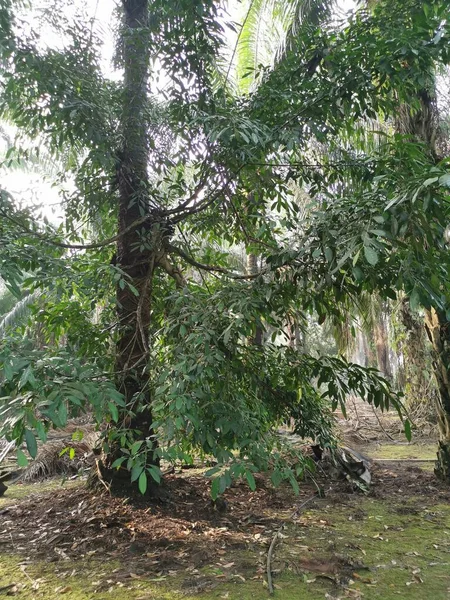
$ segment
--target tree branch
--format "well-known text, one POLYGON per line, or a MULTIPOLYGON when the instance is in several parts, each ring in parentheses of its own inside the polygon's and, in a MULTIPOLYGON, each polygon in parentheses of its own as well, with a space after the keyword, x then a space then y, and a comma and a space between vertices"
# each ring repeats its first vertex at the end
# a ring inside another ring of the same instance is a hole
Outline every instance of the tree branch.
POLYGON ((264 269, 252 275, 238 275, 223 267, 201 263, 191 257, 180 248, 171 244, 167 244, 166 247, 167 251, 175 253, 188 263, 193 266, 204 271, 220 273, 236 280, 253 280, 268 272, 268 269, 264 269))
POLYGON ((164 254, 158 258, 158 265, 162 267, 168 274, 168 275, 174 279, 176 284, 177 288, 183 288, 187 286, 187 282, 182 273, 180 269, 170 263, 168 259, 167 254, 164 254))
POLYGON ((29 229, 19 221, 13 217, 7 214, 4 210, 0 209, 0 214, 5 218, 19 227, 25 233, 34 237, 36 237, 43 242, 53 246, 65 249, 96 249, 110 245, 116 242, 130 231, 149 220, 149 219, 155 215, 151 214, 143 216, 132 223, 118 234, 100 242, 97 242, 89 244, 72 244, 53 240, 41 233, 29 229))

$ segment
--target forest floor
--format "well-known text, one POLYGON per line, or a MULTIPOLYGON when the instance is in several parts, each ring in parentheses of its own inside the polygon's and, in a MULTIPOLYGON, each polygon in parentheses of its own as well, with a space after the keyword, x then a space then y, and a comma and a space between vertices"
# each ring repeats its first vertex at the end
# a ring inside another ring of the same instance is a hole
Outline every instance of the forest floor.
POLYGON ((199 471, 191 470, 167 478, 167 493, 160 501, 132 500, 88 492, 81 482, 68 482, 63 487, 56 481, 12 486, 0 501, 0 596, 17 596, 25 600, 65 598, 69 600, 90 599, 163 600, 264 599, 269 597, 267 582, 267 557, 270 544, 275 539, 270 569, 273 576, 274 598, 311 600, 348 598, 389 600, 396 598, 440 600, 450 598, 450 488, 437 481, 432 472, 432 462, 416 462, 434 457, 436 441, 421 439, 410 445, 398 436, 378 431, 378 439, 365 440, 357 426, 347 430, 343 427, 344 440, 351 438, 372 457, 388 458, 390 462, 374 462, 371 468, 373 482, 369 494, 356 491, 348 481, 328 481, 318 473, 319 485, 323 486, 326 495, 320 499, 312 482, 303 483, 298 497, 286 486, 274 490, 263 476, 257 479, 258 488, 252 493, 244 483, 237 483, 225 493, 226 509, 220 512, 210 501, 208 482, 199 471))

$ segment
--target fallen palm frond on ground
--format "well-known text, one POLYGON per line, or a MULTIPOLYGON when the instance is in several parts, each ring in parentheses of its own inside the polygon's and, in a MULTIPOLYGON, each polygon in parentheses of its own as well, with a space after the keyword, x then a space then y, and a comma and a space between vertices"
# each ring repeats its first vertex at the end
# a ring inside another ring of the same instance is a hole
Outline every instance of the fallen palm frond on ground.
POLYGON ((1 472, 0 479, 13 479, 28 482, 39 480, 61 474, 68 475, 77 473, 81 470, 90 467, 94 463, 93 450, 97 444, 100 436, 99 432, 94 430, 94 427, 83 418, 70 421, 66 428, 54 432, 50 432, 48 441, 40 445, 37 457, 24 469, 18 471, 14 451, 14 443, 5 443, 0 455, 1 472))
POLYGON ((22 481, 27 482, 45 478, 60 474, 68 475, 77 473, 84 468, 91 466, 94 461, 92 450, 93 447, 89 440, 75 441, 63 440, 58 440, 50 441, 43 445, 36 458, 25 470, 21 478, 22 481))

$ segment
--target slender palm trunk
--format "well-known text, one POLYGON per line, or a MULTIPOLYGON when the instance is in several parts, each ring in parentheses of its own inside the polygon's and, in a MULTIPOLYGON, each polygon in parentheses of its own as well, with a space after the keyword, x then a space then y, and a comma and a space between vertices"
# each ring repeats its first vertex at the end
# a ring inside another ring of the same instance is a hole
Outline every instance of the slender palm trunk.
POLYGON ((392 379, 392 371, 389 354, 388 332, 385 318, 383 313, 381 312, 374 327, 374 335, 378 366, 379 369, 387 379, 392 379))
MULTIPOLYGON (((433 369, 438 388, 439 396, 436 405, 440 439, 435 470, 436 475, 450 483, 450 352, 449 348, 450 340, 450 324, 447 320, 445 314, 432 308, 426 311, 425 326, 433 348, 433 369)), ((413 116, 406 106, 401 106, 397 123, 397 129, 400 133, 404 133, 415 136, 426 144, 431 160, 436 163, 440 160, 437 144, 440 134, 437 111, 435 107, 435 96, 434 83, 430 82, 429 89, 418 90, 417 98, 420 103, 420 109, 413 116)))
POLYGON ((425 319, 425 324, 427 332, 433 348, 434 375, 438 386, 439 395, 436 399, 436 408, 439 431, 439 445, 435 470, 436 475, 440 478, 450 482, 450 324, 442 313, 432 308, 431 310, 426 310, 425 319))
MULTIPOLYGON (((250 253, 247 256, 247 269, 246 267, 247 274, 252 276, 257 274, 258 272, 257 255, 250 253)), ((258 323, 256 323, 254 336, 251 338, 250 343, 258 346, 262 346, 263 342, 263 330, 262 326, 258 323)))

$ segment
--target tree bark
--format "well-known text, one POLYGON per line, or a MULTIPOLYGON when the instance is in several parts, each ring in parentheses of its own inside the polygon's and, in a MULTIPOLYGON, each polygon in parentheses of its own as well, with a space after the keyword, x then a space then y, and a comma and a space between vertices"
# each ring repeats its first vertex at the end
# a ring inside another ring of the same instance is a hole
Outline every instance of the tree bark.
POLYGON ((379 369, 387 379, 392 379, 392 371, 389 354, 388 335, 385 318, 383 313, 381 312, 374 327, 374 335, 378 366, 379 369))
POLYGON ((438 386, 439 394, 436 399, 436 408, 440 438, 435 470, 435 474, 440 478, 450 483, 450 375, 449 371, 450 363, 450 324, 446 319, 444 315, 433 308, 425 311, 425 323, 427 332, 433 348, 434 373, 438 386))
MULTIPOLYGON (((122 132, 123 146, 119 153, 118 183, 119 187, 117 263, 126 276, 117 285, 118 336, 116 346, 116 385, 125 398, 126 408, 121 414, 122 425, 133 432, 134 440, 145 440, 150 447, 146 464, 157 464, 156 442, 152 425, 151 391, 149 384, 149 332, 151 313, 151 298, 152 280, 160 251, 162 233, 155 219, 151 218, 148 193, 149 181, 147 168, 148 160, 148 130, 145 113, 149 72, 149 52, 146 29, 148 18, 148 0, 122 0, 124 15, 123 44, 124 74, 124 84, 122 114, 122 132), (137 227, 133 227, 134 222, 149 214, 148 219, 137 227)), ((109 453, 103 458, 102 475, 113 487, 126 487, 131 485, 129 470, 123 469, 111 469, 112 462, 121 455, 119 442, 113 438, 109 453)))
MULTIPOLYGON (((436 476, 450 483, 450 353, 448 349, 450 341, 449 331, 450 325, 444 314, 432 308, 426 311, 425 324, 427 332, 433 347, 434 361, 434 373, 439 392, 439 397, 436 404, 440 438, 435 471, 436 476)), ((417 90, 417 98, 420 104, 420 109, 413 114, 408 106, 401 105, 396 122, 397 132, 413 135, 418 139, 425 143, 432 163, 438 163, 441 159, 439 145, 442 139, 436 103, 436 87, 434 77, 431 71, 427 75, 429 82, 428 89, 417 90)))

